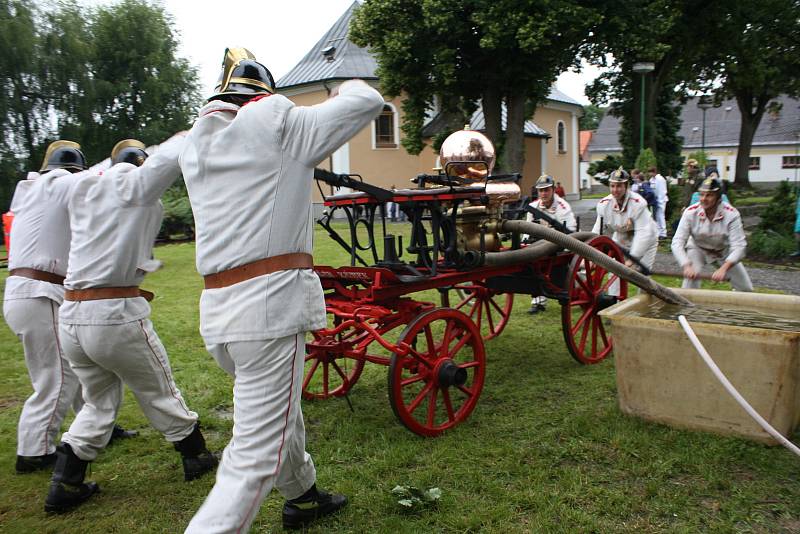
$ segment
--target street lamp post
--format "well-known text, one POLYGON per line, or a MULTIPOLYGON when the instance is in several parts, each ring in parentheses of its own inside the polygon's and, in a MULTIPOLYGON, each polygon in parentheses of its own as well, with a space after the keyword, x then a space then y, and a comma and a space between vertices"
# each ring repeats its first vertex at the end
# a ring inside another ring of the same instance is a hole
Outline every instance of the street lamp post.
POLYGON ((644 147, 644 134, 645 112, 645 77, 647 73, 652 72, 655 68, 655 64, 651 62, 635 62, 632 68, 633 72, 641 75, 641 86, 640 99, 641 103, 640 108, 640 125, 639 140, 640 154, 644 147))
POLYGON ((701 145, 701 150, 705 159, 705 146, 706 124, 706 111, 712 107, 712 103, 710 99, 707 95, 701 95, 698 100, 698 108, 702 110, 702 122, 701 145))

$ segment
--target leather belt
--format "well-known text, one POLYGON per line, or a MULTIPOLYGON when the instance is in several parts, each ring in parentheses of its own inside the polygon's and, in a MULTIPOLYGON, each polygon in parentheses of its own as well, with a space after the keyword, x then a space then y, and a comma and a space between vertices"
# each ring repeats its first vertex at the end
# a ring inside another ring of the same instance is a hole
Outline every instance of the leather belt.
POLYGON ((9 276, 18 276, 36 280, 43 281, 59 285, 63 285, 65 278, 66 277, 45 271, 29 268, 17 268, 9 271, 9 276))
POLYGON ((149 303, 154 297, 154 293, 140 289, 137 285, 129 287, 105 287, 82 289, 72 290, 66 289, 64 298, 68 301, 86 301, 125 298, 129 298, 144 297, 149 303))
POLYGON ((313 255, 305 253, 289 253, 274 256, 243 265, 224 271, 204 276, 205 289, 214 289, 226 287, 257 277, 273 273, 279 271, 295 269, 308 269, 313 268, 313 255))

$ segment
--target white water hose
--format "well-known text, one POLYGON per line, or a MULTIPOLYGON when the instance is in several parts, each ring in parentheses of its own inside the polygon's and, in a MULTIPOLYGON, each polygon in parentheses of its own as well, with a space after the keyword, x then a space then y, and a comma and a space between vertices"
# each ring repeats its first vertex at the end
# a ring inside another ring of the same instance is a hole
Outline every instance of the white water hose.
POLYGON ((706 364, 718 380, 728 392, 747 413, 768 433, 784 446, 795 454, 800 456, 800 449, 777 431, 759 414, 755 411, 752 407, 740 394, 721 371, 710 356, 699 340, 686 319, 683 315, 679 315, 678 320, 684 330, 692 343, 706 364))

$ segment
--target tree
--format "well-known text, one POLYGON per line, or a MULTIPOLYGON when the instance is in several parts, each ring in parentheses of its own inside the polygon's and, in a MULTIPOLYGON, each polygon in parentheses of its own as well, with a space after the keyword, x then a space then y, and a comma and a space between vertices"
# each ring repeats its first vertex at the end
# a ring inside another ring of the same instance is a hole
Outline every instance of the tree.
POLYGON ((481 103, 486 121, 486 133, 495 144, 502 147, 504 168, 509 171, 521 171, 524 161, 524 124, 527 110, 545 99, 553 82, 560 72, 576 64, 577 53, 600 18, 594 8, 584 6, 585 2, 557 0, 366 0, 354 17, 351 27, 351 38, 360 46, 368 47, 376 57, 383 90, 390 95, 405 95, 403 131, 405 135, 404 146, 409 153, 419 153, 424 146, 421 133, 428 110, 438 101, 443 112, 451 116, 468 116, 481 103), (501 111, 504 102, 507 109, 506 137, 501 136, 501 111))
POLYGON ((12 0, 0 0, 0 129, 0 149, 3 159, 0 169, 0 202, 7 206, 9 198, 2 193, 11 190, 21 172, 37 168, 47 144, 58 137, 79 141, 89 161, 94 162, 107 157, 114 143, 125 137, 137 138, 148 144, 154 144, 189 126, 200 102, 196 70, 177 56, 177 37, 171 21, 160 6, 141 0, 126 0, 112 6, 90 9, 70 1, 59 2, 54 9, 40 10, 35 3, 12 0))
POLYGON ((645 104, 644 131, 644 148, 652 148, 664 167, 677 169, 680 156, 680 143, 676 135, 680 126, 677 102, 683 95, 682 91, 676 92, 676 88, 684 89, 696 85, 696 77, 693 70, 704 49, 704 40, 697 27, 697 21, 711 19, 717 17, 719 0, 610 0, 602 3, 604 22, 594 34, 591 44, 586 50, 586 57, 596 63, 607 64, 613 55, 613 68, 599 77, 586 91, 594 104, 614 102, 611 113, 621 118, 620 140, 624 149, 624 161, 631 166, 639 152, 640 113, 642 98, 645 104), (645 89, 642 94, 640 74, 633 72, 634 64, 643 61, 653 62, 655 70, 645 75, 645 89))
POLYGON ((606 111, 606 109, 600 107, 592 104, 583 106, 583 115, 579 120, 579 130, 596 130, 606 111))
POLYGON ((16 0, 0 0, 0 127, 2 131, 0 138, 0 149, 2 180, 0 191, 0 200, 7 207, 17 178, 23 169, 29 168, 37 148, 46 137, 46 100, 42 91, 40 69, 41 48, 36 29, 36 9, 28 3, 16 0))
POLYGON ((797 37, 800 33, 800 3, 796 0, 762 0, 757 3, 729 0, 724 18, 715 26, 718 33, 712 35, 713 45, 709 42, 709 54, 717 56, 706 72, 706 78, 722 80, 721 88, 716 95, 718 99, 735 97, 741 115, 741 119, 734 185, 740 188, 750 187, 749 176, 749 162, 753 138, 763 116, 773 99, 781 94, 800 95, 800 41, 797 37))

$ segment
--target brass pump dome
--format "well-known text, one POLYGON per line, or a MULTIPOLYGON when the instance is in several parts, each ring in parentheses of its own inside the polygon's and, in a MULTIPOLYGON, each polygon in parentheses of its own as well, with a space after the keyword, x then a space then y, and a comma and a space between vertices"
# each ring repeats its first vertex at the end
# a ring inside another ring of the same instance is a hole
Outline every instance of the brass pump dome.
POLYGON ((496 158, 495 148, 490 140, 483 134, 477 131, 465 129, 449 135, 442 144, 440 150, 440 163, 448 176, 456 176, 468 182, 482 181, 492 173, 496 158))

